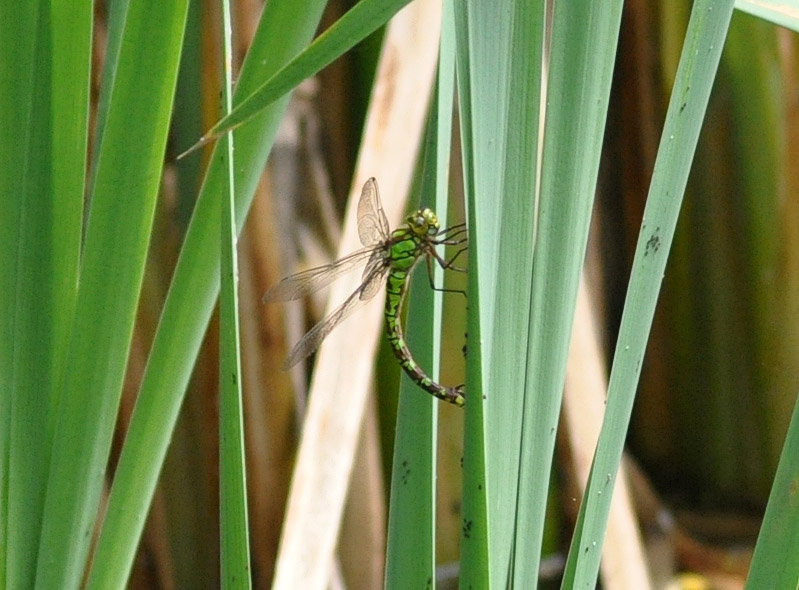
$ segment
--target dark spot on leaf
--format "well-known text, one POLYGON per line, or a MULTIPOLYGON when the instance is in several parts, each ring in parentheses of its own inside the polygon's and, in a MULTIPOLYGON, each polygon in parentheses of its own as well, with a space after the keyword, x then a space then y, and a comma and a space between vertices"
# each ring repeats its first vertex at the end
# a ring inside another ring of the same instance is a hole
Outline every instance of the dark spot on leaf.
POLYGON ((463 522, 463 526, 462 530, 464 538, 470 538, 471 531, 472 527, 472 521, 465 518, 463 522))
POLYGON ((657 227, 654 233, 650 237, 646 243, 645 248, 644 256, 647 256, 651 251, 653 254, 657 253, 660 247, 660 238, 659 233, 660 227, 657 227))

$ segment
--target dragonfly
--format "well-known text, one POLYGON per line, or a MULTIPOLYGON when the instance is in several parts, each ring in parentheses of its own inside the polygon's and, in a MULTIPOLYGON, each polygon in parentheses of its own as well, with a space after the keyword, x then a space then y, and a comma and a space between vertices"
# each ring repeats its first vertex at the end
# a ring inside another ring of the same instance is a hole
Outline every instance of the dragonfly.
POLYGON ((456 258, 467 249, 464 245, 448 262, 436 250, 437 246, 459 246, 466 242, 466 224, 459 224, 442 230, 436 214, 430 208, 422 208, 407 216, 403 225, 391 232, 380 200, 377 182, 373 177, 365 182, 358 204, 357 226, 362 248, 332 263, 300 272, 283 279, 267 291, 263 298, 264 302, 287 301, 302 298, 324 287, 345 273, 365 264, 360 286, 337 308, 311 328, 291 350, 283 365, 284 370, 291 368, 316 350, 323 340, 346 318, 368 301, 386 284, 386 298, 384 315, 388 340, 394 354, 403 369, 417 385, 437 398, 459 406, 465 404, 465 387, 461 385, 452 387, 444 386, 433 380, 416 362, 406 344, 399 318, 411 271, 423 258, 426 262, 431 287, 437 290, 452 291, 434 287, 431 264, 436 263, 445 269, 464 270, 452 265, 456 258))

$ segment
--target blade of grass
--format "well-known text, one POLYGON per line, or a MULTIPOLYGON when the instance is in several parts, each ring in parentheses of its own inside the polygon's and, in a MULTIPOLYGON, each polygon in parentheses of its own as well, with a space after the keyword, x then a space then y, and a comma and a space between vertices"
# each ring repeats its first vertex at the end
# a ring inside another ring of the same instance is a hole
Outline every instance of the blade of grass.
MULTIPOLYGON (((20 491, 16 494, 10 481, 13 465, 11 454, 18 444, 11 441, 18 436, 12 433, 12 414, 23 400, 30 397, 31 392, 23 393, 21 386, 26 381, 21 369, 38 362, 28 342, 17 338, 18 332, 30 331, 20 316, 26 274, 30 274, 21 256, 25 243, 22 222, 26 208, 24 172, 29 154, 28 122, 32 115, 35 65, 35 51, 39 19, 38 10, 18 4, 0 4, 0 58, 5 66, 0 69, 0 195, 0 218, 7 221, 0 224, 0 243, 6 245, 0 249, 0 483, 0 585, 4 588, 21 583, 30 585, 31 577, 26 574, 23 556, 37 545, 38 513, 30 530, 11 525, 10 516, 22 508, 18 501, 28 489, 41 489, 41 484, 21 480, 20 491), (20 366, 19 360, 26 357, 28 362, 20 366)), ((32 472, 40 472, 42 460, 35 459, 32 472)), ((40 493, 27 501, 41 504, 40 493)))
MULTIPOLYGON (((435 92, 433 104, 434 121, 436 125, 434 140, 435 158, 430 164, 435 172, 435 186, 428 191, 434 195, 434 207, 442 227, 448 227, 449 179, 453 123, 452 119, 455 87, 455 40, 453 0, 443 0, 442 5, 441 35, 439 43, 439 54, 435 92)), ((432 362, 438 365, 440 358, 440 344, 439 337, 443 320, 443 297, 436 297, 433 303, 434 309, 431 320, 435 336, 432 362)), ((434 280, 436 285, 443 286, 445 271, 437 265, 434 265, 434 280)), ((422 190, 423 198, 429 192, 422 190)))
MULTIPOLYGON (((423 392, 404 372, 401 372, 390 496, 385 584, 386 589, 429 587, 435 578, 435 487, 437 416, 437 399, 423 392)), ((410 285, 407 300, 406 339, 416 361, 436 380, 439 364, 433 361, 432 289, 418 276, 410 285)))
POLYGON ((66 358, 65 352, 75 306, 83 213, 83 198, 86 180, 86 174, 93 15, 93 6, 90 0, 76 2, 51 4, 52 56, 52 176, 52 197, 55 201, 52 218, 58 221, 54 225, 52 270, 55 274, 53 281, 54 297, 60 298, 63 308, 53 316, 57 322, 54 328, 54 359, 59 364, 53 368, 59 384, 66 358))
POLYGON ((698 0, 694 4, 661 139, 636 252, 609 383, 607 408, 590 476, 581 506, 576 529, 571 545, 562 588, 586 588, 595 586, 612 491, 620 461, 650 327, 690 168, 733 8, 732 0, 698 0))
MULTIPOLYGON (((484 45, 496 27, 495 17, 474 14, 482 3, 455 2, 454 17, 456 33, 456 65, 461 132, 464 190, 469 230, 470 248, 468 282, 469 306, 467 317, 467 343, 468 351, 466 383, 467 401, 465 406, 464 427, 463 485, 460 584, 465 587, 489 588, 489 557, 487 507, 485 474, 486 466, 483 392, 485 388, 482 356, 483 344, 481 289, 487 281, 481 281, 481 266, 483 259, 490 259, 486 252, 492 243, 477 230, 484 221, 491 228, 490 222, 482 217, 483 211, 477 209, 478 203, 477 194, 489 194, 480 171, 501 160, 492 159, 493 151, 486 152, 487 143, 484 132, 499 128, 499 122, 491 118, 496 110, 483 107, 492 104, 505 104, 494 94, 503 88, 493 80, 483 80, 480 75, 496 65, 488 60, 492 67, 486 67, 476 46, 481 39, 484 45), (487 97, 477 96, 478 89, 489 93, 487 97)), ((498 35, 493 43, 493 47, 500 45, 502 37, 498 35)), ((501 15, 507 11, 503 7, 497 7, 496 13, 501 15)))
POLYGON ((799 494, 799 470, 795 459, 799 456, 799 398, 797 398, 766 510, 752 560, 746 586, 750 590, 767 590, 773 588, 796 588, 799 584, 799 494))
MULTIPOLYGON (((206 16, 203 6, 198 3, 190 3, 175 99, 180 108, 174 110, 171 125, 171 131, 167 157, 174 160, 174 155, 184 147, 194 142, 203 132, 203 117, 207 110, 204 104, 204 96, 208 94, 207 89, 213 86, 213 80, 204 76, 204 54, 206 31, 213 25, 206 16)), ((181 229, 181 235, 185 235, 208 163, 206 158, 185 158, 173 163, 178 182, 176 221, 181 229)), ((173 271, 173 266, 169 266, 169 271, 173 271)))
POLYGON ((8 267, 12 281, 6 287, 10 299, 4 308, 12 330, 4 344, 4 356, 9 362, 9 381, 2 390, 7 403, 7 461, 3 476, 3 493, 7 494, 4 521, 6 587, 31 587, 35 574, 35 554, 39 539, 52 429, 47 427, 53 417, 38 397, 44 392, 46 402, 54 399, 53 348, 50 313, 53 307, 52 279, 48 272, 52 263, 52 221, 47 210, 51 204, 49 159, 51 155, 50 114, 50 76, 51 58, 48 28, 49 10, 45 6, 1 16, 20 28, 12 31, 5 25, 1 34, 9 37, 12 47, 3 47, 4 64, 11 64, 8 79, 3 86, 3 109, 12 135, 3 139, 3 200, 11 204, 7 226, 12 226, 8 251, 12 258, 8 267), (44 289, 44 298, 38 299, 39 289, 44 289))
POLYGON ((534 253, 526 392, 524 402, 517 516, 519 524, 515 547, 514 573, 516 584, 523 586, 537 579, 552 459, 561 404, 572 324, 579 282, 585 251, 596 183, 621 15, 622 2, 605 3, 557 3, 553 13, 545 127, 542 156, 541 185, 534 253))
POLYGON ((46 190, 50 181, 47 165, 50 155, 48 120, 49 102, 49 45, 43 25, 48 14, 38 6, 4 5, 0 17, 0 58, 4 61, 0 77, 0 183, 2 226, 2 310, 2 377, 2 436, 0 440, 2 476, 0 512, 2 519, 0 570, 3 587, 31 587, 35 572, 35 552, 38 543, 51 432, 46 427, 49 416, 42 417, 36 399, 41 392, 52 399, 54 387, 50 370, 51 341, 48 336, 49 320, 45 315, 52 303, 48 277, 42 274, 50 256, 47 240, 37 240, 39 234, 49 230, 43 207, 48 204, 50 193, 44 198, 36 194, 46 190), (46 296, 37 310, 36 291, 43 283, 46 296), (45 116, 38 118, 33 115, 43 109, 45 116))
POLYGON ((94 178, 97 172, 97 161, 107 118, 110 95, 113 88, 117 65, 127 13, 129 8, 130 0, 118 0, 110 4, 106 21, 107 35, 105 42, 105 52, 103 68, 101 75, 95 122, 94 140, 89 173, 88 194, 92 193, 94 182, 94 178))
POLYGON ((532 406, 525 399, 538 399, 539 391, 533 388, 534 380, 526 369, 531 339, 531 303, 539 160, 539 141, 546 2, 516 1, 514 5, 513 23, 509 32, 511 52, 507 64, 508 103, 506 109, 505 162, 503 167, 499 227, 499 248, 494 277, 496 296, 489 369, 489 390, 498 393, 490 399, 487 417, 488 489, 493 586, 501 587, 515 578, 518 587, 532 587, 537 577, 543 535, 550 456, 546 455, 546 447, 526 446, 524 414, 520 409, 532 406), (531 500, 529 488, 540 490, 539 511, 531 520, 520 518, 520 506, 531 500), (534 462, 527 483, 519 479, 526 474, 520 462, 534 462))
POLYGON ((517 519, 509 507, 517 504, 522 399, 527 378, 523 369, 527 360, 533 244, 535 218, 539 123, 545 4, 541 2, 506 2, 501 8, 475 3, 468 5, 459 24, 463 40, 458 65, 464 145, 464 170, 470 213, 469 302, 467 399, 464 465, 464 499, 461 584, 479 587, 507 585, 512 576, 517 519))
MULTIPOLYGON (((430 587, 435 577, 435 526, 437 417, 438 401, 423 392, 403 371, 401 375, 391 481, 386 562, 385 587, 389 589, 430 587)), ((452 18, 452 1, 443 2, 443 15, 442 34, 440 45, 437 84, 427 126, 427 136, 422 166, 421 203, 426 203, 431 195, 435 195, 436 207, 442 227, 446 227, 446 211, 447 183, 451 137, 454 65, 452 18)), ((442 308, 441 294, 433 291, 421 276, 411 282, 407 298, 406 340, 416 360, 434 380, 439 380, 440 334, 442 308)), ((437 285, 443 284, 443 269, 435 265, 435 280, 437 285)))
MULTIPOLYGON (((434 141, 435 153, 435 161, 431 161, 435 174, 435 186, 430 189, 434 197, 434 207, 442 227, 448 227, 449 183, 449 173, 451 162, 454 94, 455 90, 455 29, 453 0, 442 0, 441 33, 439 44, 439 54, 435 92, 433 104, 436 125, 434 141)), ((437 366, 440 360, 440 337, 443 320, 443 297, 436 297, 433 302, 434 307, 432 321, 434 338, 433 362, 437 366)), ((434 265, 434 280, 436 285, 443 286, 445 271, 437 265, 434 265)))
POLYGON ((314 41, 309 47, 267 80, 253 92, 236 105, 233 111, 218 122, 204 135, 197 147, 214 139, 244 123, 294 88, 303 80, 317 73, 386 23, 395 14, 411 0, 361 0, 314 41))
MULTIPOLYGON (((251 587, 245 457, 243 427, 238 289, 238 266, 235 209, 235 171, 233 136, 228 134, 220 143, 219 157, 227 169, 227 181, 220 195, 221 220, 220 311, 220 362, 219 377, 220 399, 219 429, 220 493, 220 545, 221 583, 223 588, 249 590, 251 587)), ((232 108, 232 75, 231 20, 229 0, 222 0, 224 61, 223 112, 228 113, 232 108)))
POLYGON ((781 26, 799 32, 799 0, 780 0, 776 1, 760 0, 736 0, 735 4, 735 8, 781 26))
MULTIPOLYGON (((591 284, 584 269, 579 289, 568 361, 566 384, 563 402, 564 429, 568 437, 573 474, 579 487, 588 479, 605 406, 607 379, 606 361, 600 336, 602 320, 591 292, 591 284)), ((603 551, 601 567, 602 587, 608 590, 620 589, 653 590, 654 586, 649 579, 648 565, 626 474, 623 470, 615 484, 610 510, 606 544, 603 551)))
POLYGON ((85 237, 77 302, 69 343, 67 366, 62 386, 42 528, 36 583, 41 588, 77 588, 82 576, 97 509, 123 381, 165 147, 187 5, 187 1, 159 4, 156 9, 144 2, 133 1, 130 5, 109 103, 105 132, 97 161, 97 171, 85 237))
MULTIPOLYGON (((214 153, 189 227, 159 325, 120 459, 109 499, 108 507, 89 578, 88 588, 121 588, 125 585, 163 461, 192 369, 219 291, 220 211, 218 197, 227 172, 218 156, 214 153)), ((259 81, 277 70, 310 41, 324 6, 323 0, 313 0, 300 4, 294 0, 272 0, 266 5, 260 24, 241 71, 234 96, 234 102, 253 91, 259 81)), ((237 228, 241 228, 287 102, 284 98, 234 134, 237 167, 235 180, 237 228)))
POLYGON ((0 521, 4 530, 0 534, 0 584, 4 587, 33 587, 57 402, 57 391, 74 304, 81 223, 86 134, 91 6, 85 2, 70 7, 67 15, 60 5, 4 5, 0 10, 0 60, 4 64, 0 78, 0 170, 0 218, 5 220, 0 231, 2 279, 0 301, 2 343, 0 347, 0 415, 0 473, 4 484, 0 493, 0 521))

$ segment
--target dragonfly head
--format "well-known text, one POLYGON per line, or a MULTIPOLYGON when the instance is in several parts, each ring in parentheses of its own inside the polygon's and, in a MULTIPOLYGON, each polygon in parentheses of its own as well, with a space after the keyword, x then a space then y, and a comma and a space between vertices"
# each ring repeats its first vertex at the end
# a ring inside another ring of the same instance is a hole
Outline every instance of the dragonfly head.
POLYGON ((419 237, 428 236, 435 236, 440 231, 440 225, 436 215, 430 208, 425 208, 416 211, 406 217, 406 222, 412 231, 419 237))

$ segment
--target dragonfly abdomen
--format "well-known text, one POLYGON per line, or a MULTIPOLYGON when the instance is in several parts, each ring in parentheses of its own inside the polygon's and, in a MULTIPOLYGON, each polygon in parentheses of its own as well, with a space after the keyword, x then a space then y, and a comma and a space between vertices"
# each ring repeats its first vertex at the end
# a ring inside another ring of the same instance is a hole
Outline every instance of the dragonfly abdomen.
POLYGON ((465 404, 465 399, 463 386, 451 387, 445 387, 431 379, 416 362, 406 344, 402 330, 399 315, 406 288, 409 270, 393 266, 388 274, 385 313, 385 319, 387 330, 387 336, 393 352, 403 369, 413 381, 423 389, 439 399, 461 406, 465 404))

